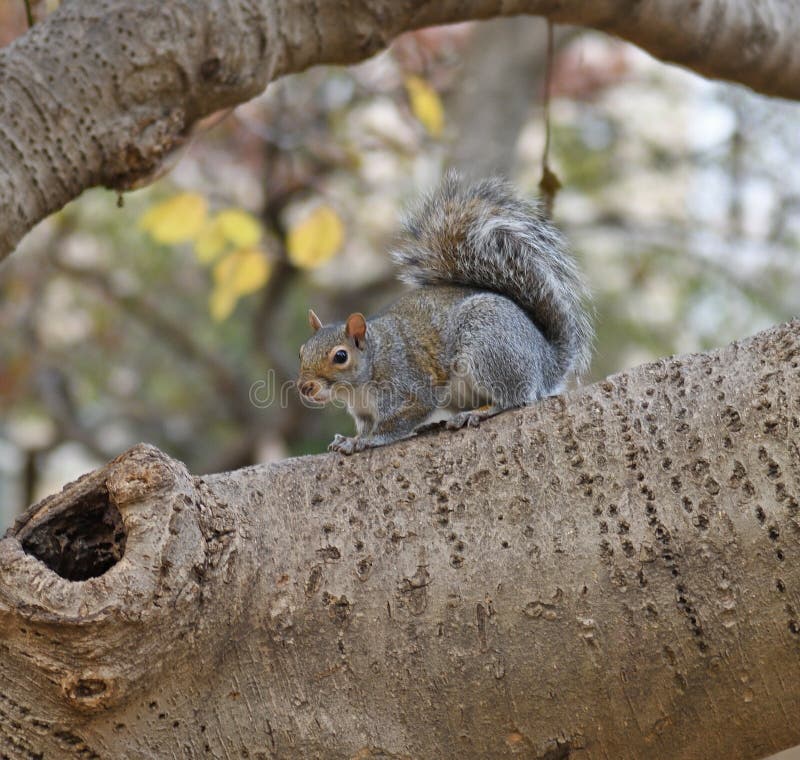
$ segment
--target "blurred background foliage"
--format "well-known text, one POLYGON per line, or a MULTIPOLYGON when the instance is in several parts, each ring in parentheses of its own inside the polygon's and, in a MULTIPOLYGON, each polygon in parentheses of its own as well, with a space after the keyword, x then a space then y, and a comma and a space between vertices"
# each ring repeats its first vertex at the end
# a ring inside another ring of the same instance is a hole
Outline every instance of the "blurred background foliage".
MULTIPOLYGON (((525 192, 535 195, 542 170, 545 25, 531 18, 429 29, 403 36, 387 51, 354 68, 318 68, 278 81, 249 104, 208 119, 174 158, 164 179, 124 197, 94 189, 37 227, 0 271, 0 519, 6 524, 16 511, 139 441, 150 441, 201 474, 323 450, 335 432, 348 432, 353 425, 342 411, 303 409, 290 385, 297 369, 297 348, 306 338, 309 306, 325 320, 343 319, 352 310, 374 311, 399 291, 387 254, 403 207, 433 185, 449 165, 469 174, 508 173, 525 192)), ((800 106, 763 98, 659 63, 632 47, 595 33, 559 29, 554 44, 551 164, 563 185, 553 213, 574 247, 596 296, 598 339, 589 381, 656 357, 717 347, 798 313, 800 304, 800 130, 800 106)), ((1 45, 26 29, 22 3, 0 7, 1 45)))

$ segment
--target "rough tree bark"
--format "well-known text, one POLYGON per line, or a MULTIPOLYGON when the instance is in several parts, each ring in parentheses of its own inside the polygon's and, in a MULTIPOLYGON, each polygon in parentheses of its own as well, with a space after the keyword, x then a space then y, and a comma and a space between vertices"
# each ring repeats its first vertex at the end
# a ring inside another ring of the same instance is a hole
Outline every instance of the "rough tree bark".
POLYGON ((800 322, 793 322, 710 354, 663 360, 457 433, 439 432, 349 458, 324 455, 198 478, 152 447, 140 446, 29 510, 0 542, 0 749, 8 758, 147 758, 162 757, 343 758, 757 758, 800 742, 800 322))
POLYGON ((610 0, 588 3, 575 0, 471 0, 464 2, 373 0, 140 0, 64 0, 54 14, 0 52, 0 259, 7 255, 34 224, 96 184, 123 190, 144 182, 158 170, 168 153, 181 145, 192 125, 206 114, 253 98, 274 78, 319 63, 348 63, 368 57, 403 31, 434 24, 523 13, 543 15, 556 21, 601 29, 634 42, 660 58, 682 64, 705 75, 733 80, 768 94, 800 98, 800 15, 790 0, 732 0, 722 3, 711 0, 610 0))

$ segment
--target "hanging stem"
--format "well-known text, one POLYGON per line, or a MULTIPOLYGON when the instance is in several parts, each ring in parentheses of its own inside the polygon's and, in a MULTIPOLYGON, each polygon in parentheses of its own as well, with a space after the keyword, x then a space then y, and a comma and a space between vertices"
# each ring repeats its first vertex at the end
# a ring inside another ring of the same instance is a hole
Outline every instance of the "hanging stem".
POLYGON ((547 43, 546 66, 543 99, 543 114, 545 130, 545 142, 542 159, 542 175, 539 185, 548 215, 552 215, 555 197, 561 186, 559 179, 549 166, 549 156, 551 140, 551 130, 550 107, 554 52, 554 34, 552 20, 547 21, 547 43))
POLYGON ((544 97, 543 109, 545 132, 545 144, 543 154, 543 167, 548 167, 548 162, 551 138, 550 107, 552 79, 552 73, 554 52, 553 50, 554 42, 553 25, 552 21, 548 19, 547 24, 547 39, 546 66, 543 99, 544 97))
POLYGON ((25 6, 28 28, 30 28, 35 24, 34 20, 33 13, 30 0, 23 0, 25 6))

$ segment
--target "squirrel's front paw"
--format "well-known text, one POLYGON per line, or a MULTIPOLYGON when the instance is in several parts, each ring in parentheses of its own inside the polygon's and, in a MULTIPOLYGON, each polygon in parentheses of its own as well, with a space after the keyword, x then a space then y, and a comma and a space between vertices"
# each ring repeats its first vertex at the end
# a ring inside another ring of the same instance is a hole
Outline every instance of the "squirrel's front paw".
POLYGON ((336 434, 333 440, 328 447, 329 451, 335 451, 347 455, 364 450, 366 446, 365 442, 358 437, 348 437, 340 434, 336 434))
POLYGON ((464 427, 478 427, 483 416, 479 413, 474 411, 464 411, 456 414, 447 421, 446 424, 447 429, 453 430, 460 429, 464 427))

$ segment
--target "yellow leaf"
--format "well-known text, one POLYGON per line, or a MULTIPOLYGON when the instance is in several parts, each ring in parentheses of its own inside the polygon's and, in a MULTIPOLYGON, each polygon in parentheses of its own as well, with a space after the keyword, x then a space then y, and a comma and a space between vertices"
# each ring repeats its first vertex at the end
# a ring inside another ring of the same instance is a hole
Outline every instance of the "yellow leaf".
POLYGON ((209 264, 221 254, 229 243, 239 248, 254 247, 262 237, 262 227, 258 220, 252 215, 245 211, 238 209, 227 209, 218 213, 206 223, 197 237, 195 244, 195 252, 199 261, 204 264, 209 264))
POLYGON ((156 242, 164 244, 175 244, 195 239, 203 228, 207 211, 207 201, 203 196, 193 193, 181 193, 150 208, 141 218, 139 224, 156 242))
POLYGON ((287 250, 289 260, 296 266, 306 269, 313 269, 323 264, 333 257, 341 247, 344 239, 344 226, 338 215, 330 206, 325 205, 317 208, 301 222, 290 229, 287 236, 287 250))
POLYGON ((226 246, 226 239, 222 231, 214 221, 206 224, 196 239, 194 248, 197 259, 203 264, 209 264, 221 254, 226 246))
POLYGON ((253 247, 259 242, 262 234, 262 229, 258 220, 248 212, 238 209, 226 209, 216 215, 214 222, 228 241, 240 248, 253 247))
POLYGON ((233 251, 217 263, 213 270, 213 278, 216 285, 225 287, 239 295, 244 295, 260 289, 266 282, 270 274, 271 266, 262 251, 256 248, 247 248, 233 251))
POLYGON ((214 287, 211 294, 209 305, 212 318, 218 322, 228 317, 241 296, 257 291, 268 281, 271 271, 271 264, 258 248, 245 248, 236 250, 225 256, 216 263, 212 272, 214 287))
POLYGON ((444 110, 438 94, 426 81, 419 77, 409 75, 405 83, 412 111, 416 117, 423 125, 431 136, 438 137, 442 134, 444 123, 444 110))
POLYGON ((225 320, 232 312, 238 299, 234 297, 227 291, 215 288, 210 295, 209 304, 209 309, 213 320, 217 322, 225 320))

